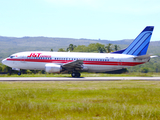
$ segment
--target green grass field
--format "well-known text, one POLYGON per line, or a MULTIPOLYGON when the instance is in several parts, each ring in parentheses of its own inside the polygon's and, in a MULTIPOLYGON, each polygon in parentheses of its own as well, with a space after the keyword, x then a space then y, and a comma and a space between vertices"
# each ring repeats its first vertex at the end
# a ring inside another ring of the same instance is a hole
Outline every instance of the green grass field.
POLYGON ((141 119, 146 120, 156 120, 160 119, 160 81, 92 81, 73 81, 63 82, 57 81, 55 82, 0 82, 0 120, 20 120, 24 119, 33 120, 50 120, 54 119, 59 120, 76 120, 83 120, 85 119, 90 120, 94 119, 106 120, 106 119, 121 120, 125 119, 130 120, 141 119))
MULTIPOLYGON (((81 77, 135 77, 139 76, 144 77, 156 77, 160 76, 160 73, 148 72, 150 73, 143 73, 133 72, 121 74, 115 74, 99 73, 94 73, 82 72, 81 75, 81 77)), ((20 76, 16 74, 11 75, 7 74, 0 74, 0 77, 71 77, 71 74, 59 74, 55 73, 49 74, 50 73, 44 74, 40 74, 36 73, 38 74, 21 74, 21 76, 20 76)))

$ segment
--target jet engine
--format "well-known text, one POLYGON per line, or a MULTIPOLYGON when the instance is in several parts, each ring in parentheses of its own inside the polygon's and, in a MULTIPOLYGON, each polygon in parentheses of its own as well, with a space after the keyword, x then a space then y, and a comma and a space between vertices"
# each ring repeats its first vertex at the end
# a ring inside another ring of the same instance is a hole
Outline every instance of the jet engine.
POLYGON ((53 64, 54 63, 49 63, 45 65, 45 71, 49 73, 59 73, 62 69, 61 65, 53 64))

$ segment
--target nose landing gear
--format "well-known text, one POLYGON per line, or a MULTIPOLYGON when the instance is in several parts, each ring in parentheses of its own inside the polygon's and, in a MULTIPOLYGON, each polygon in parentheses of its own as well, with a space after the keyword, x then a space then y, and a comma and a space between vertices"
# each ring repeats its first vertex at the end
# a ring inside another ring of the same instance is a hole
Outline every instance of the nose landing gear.
POLYGON ((17 68, 12 68, 11 72, 12 70, 17 71, 19 72, 17 73, 20 77, 21 73, 21 70, 17 68))

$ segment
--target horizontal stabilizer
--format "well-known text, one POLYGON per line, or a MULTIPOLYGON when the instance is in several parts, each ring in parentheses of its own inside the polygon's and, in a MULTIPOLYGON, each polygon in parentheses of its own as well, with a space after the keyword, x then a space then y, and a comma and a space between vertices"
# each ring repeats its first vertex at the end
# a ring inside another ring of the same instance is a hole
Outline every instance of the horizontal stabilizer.
POLYGON ((157 56, 147 55, 144 55, 140 56, 134 57, 134 59, 139 59, 140 60, 145 59, 149 59, 155 57, 159 57, 157 56))

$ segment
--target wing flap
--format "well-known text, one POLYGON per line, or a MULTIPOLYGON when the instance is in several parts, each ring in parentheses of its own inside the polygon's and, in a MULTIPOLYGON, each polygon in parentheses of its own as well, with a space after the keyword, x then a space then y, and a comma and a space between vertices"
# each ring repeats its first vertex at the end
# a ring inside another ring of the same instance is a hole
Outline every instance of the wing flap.
POLYGON ((62 67, 66 69, 70 69, 81 68, 82 64, 83 66, 83 61, 85 60, 77 60, 75 61, 69 62, 62 65, 62 67))

